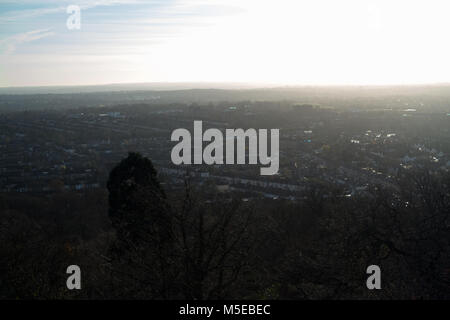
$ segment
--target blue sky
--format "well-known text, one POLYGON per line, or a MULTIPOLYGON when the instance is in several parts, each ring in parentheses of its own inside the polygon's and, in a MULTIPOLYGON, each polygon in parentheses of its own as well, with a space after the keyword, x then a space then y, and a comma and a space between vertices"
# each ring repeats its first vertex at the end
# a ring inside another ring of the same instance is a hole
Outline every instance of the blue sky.
POLYGON ((0 86, 76 85, 137 82, 221 81, 244 82, 264 82, 286 84, 376 84, 450 82, 448 31, 450 24, 447 14, 450 8, 446 0, 261 0, 78 0, 19 0, 15 1, 3 0, 0 5, 0 86), (77 4, 81 9, 81 30, 68 30, 66 7, 77 4))
MULTIPOLYGON (((0 52, 2 59, 0 74, 0 86, 87 84, 159 81, 171 81, 158 70, 159 78, 151 75, 153 70, 147 65, 148 77, 144 76, 140 69, 140 62, 152 59, 152 46, 166 43, 177 37, 183 37, 183 33, 191 29, 204 28, 212 23, 207 19, 232 15, 239 12, 241 8, 223 3, 210 4, 206 1, 154 0, 147 1, 133 0, 66 1, 62 0, 32 1, 20 0, 0 2, 0 52), (69 5, 78 5, 81 9, 81 30, 70 30, 65 26, 69 15, 66 10, 69 5), (133 77, 133 71, 140 73, 133 77)), ((161 62, 161 49, 158 50, 158 58, 161 62)))

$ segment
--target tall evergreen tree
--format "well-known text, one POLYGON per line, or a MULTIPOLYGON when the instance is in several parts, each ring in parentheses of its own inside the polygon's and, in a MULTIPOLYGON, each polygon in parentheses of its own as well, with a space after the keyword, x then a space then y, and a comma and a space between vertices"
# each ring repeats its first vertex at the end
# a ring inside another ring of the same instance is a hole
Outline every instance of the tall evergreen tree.
POLYGON ((109 216, 116 233, 117 239, 111 250, 113 273, 123 285, 119 289, 119 296, 142 298, 166 298, 170 297, 171 278, 170 271, 173 264, 172 254, 173 248, 173 238, 171 217, 165 194, 157 178, 157 173, 150 160, 137 153, 129 153, 128 157, 122 161, 111 171, 107 185, 109 192, 109 216))
POLYGON ((144 244, 148 241, 149 237, 161 237, 161 240, 170 236, 170 218, 166 196, 157 178, 157 173, 151 161, 137 153, 129 153, 128 157, 122 161, 111 171, 107 185, 109 192, 109 214, 113 227, 116 231, 119 239, 135 242, 135 244, 144 244))

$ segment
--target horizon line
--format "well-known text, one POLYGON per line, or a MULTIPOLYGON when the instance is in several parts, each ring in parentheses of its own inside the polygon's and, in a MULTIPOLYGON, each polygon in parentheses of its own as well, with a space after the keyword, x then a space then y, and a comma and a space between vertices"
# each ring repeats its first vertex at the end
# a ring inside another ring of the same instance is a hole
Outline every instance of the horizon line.
MULTIPOLYGON (((412 83, 360 83, 284 83, 258 82, 218 81, 153 81, 151 82, 120 82, 91 84, 72 84, 50 85, 52 84, 21 86, 0 86, 0 89, 29 89, 62 88, 96 87, 120 86, 159 85, 164 85, 168 86, 173 85, 197 85, 195 86, 205 85, 205 87, 197 87, 191 89, 219 89, 217 88, 206 87, 209 85, 220 86, 234 86, 251 87, 254 89, 271 87, 272 88, 285 88, 308 87, 408 87, 431 86, 450 86, 450 82, 434 82, 412 83)), ((190 90, 188 89, 180 89, 183 90, 190 90)))

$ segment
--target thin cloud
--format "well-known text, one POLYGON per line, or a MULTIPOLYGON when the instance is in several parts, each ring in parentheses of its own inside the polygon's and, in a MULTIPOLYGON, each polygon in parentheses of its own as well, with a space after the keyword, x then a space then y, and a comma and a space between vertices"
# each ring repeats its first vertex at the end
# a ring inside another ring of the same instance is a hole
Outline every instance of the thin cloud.
POLYGON ((3 54, 11 54, 15 51, 17 46, 24 43, 33 41, 54 35, 56 33, 49 31, 52 29, 39 29, 33 30, 28 32, 17 34, 0 41, 0 48, 2 48, 3 54))
MULTIPOLYGON (((56 2, 50 1, 43 4, 54 5, 56 7, 49 7, 33 9, 18 10, 6 12, 0 15, 0 23, 12 22, 19 21, 30 18, 52 14, 61 13, 65 12, 68 5, 73 4, 73 0, 69 1, 63 1, 65 6, 61 6, 61 1, 56 2)), ((75 3, 83 10, 86 10, 101 6, 125 5, 145 3, 140 0, 99 0, 97 1, 79 1, 75 3)), ((22 3, 30 3, 26 1, 22 3)))

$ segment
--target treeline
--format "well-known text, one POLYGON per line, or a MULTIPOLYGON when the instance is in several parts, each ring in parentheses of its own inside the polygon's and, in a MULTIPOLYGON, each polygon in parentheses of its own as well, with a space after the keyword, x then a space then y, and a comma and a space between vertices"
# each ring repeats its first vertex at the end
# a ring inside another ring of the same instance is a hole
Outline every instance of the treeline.
POLYGON ((216 193, 213 189, 192 185, 187 177, 184 190, 168 193, 162 188, 151 161, 133 152, 110 172, 106 191, 75 193, 64 192, 43 196, 21 195, 0 196, 0 299, 308 299, 450 299, 450 187, 450 175, 434 176, 425 171, 402 173, 397 177, 400 188, 396 191, 373 185, 368 196, 353 198, 342 197, 327 186, 311 183, 308 190, 300 195, 298 201, 242 201, 238 195, 216 193), (82 289, 69 291, 66 287, 66 267, 74 264, 80 266, 82 273, 82 289), (379 264, 382 274, 382 290, 368 290, 366 286, 366 267, 379 264))

